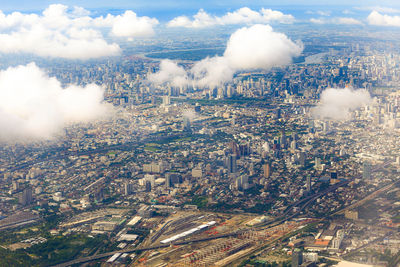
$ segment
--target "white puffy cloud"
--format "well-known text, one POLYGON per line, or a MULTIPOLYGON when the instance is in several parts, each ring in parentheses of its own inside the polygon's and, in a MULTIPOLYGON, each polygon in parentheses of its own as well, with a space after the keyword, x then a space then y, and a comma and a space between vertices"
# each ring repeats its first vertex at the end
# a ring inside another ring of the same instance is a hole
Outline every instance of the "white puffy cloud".
POLYGON ((156 19, 152 19, 148 17, 139 17, 132 11, 126 11, 123 15, 119 15, 115 17, 112 27, 112 32, 115 36, 132 38, 133 37, 146 37, 150 36, 154 34, 153 26, 159 23, 156 19))
POLYGON ((159 72, 151 74, 147 77, 148 80, 156 84, 161 84, 166 82, 170 82, 172 85, 177 86, 181 86, 187 83, 188 79, 186 71, 171 60, 163 60, 160 64, 160 68, 159 72))
POLYGON ((383 26, 393 26, 400 27, 400 16, 393 16, 380 14, 380 13, 376 11, 372 11, 367 18, 368 22, 370 25, 383 26))
POLYGON ((131 39, 135 37, 145 37, 154 34, 153 26, 157 24, 158 20, 147 17, 138 17, 133 11, 126 11, 124 14, 115 16, 109 14, 105 17, 102 16, 94 18, 89 16, 90 12, 80 7, 75 7, 70 11, 67 6, 59 4, 54 4, 45 9, 40 15, 34 14, 23 14, 19 12, 15 12, 7 15, 0 11, 0 53, 28 53, 40 56, 56 57, 72 59, 83 59, 96 58, 106 56, 114 56, 121 53, 121 49, 117 43, 109 43, 103 38, 102 30, 108 31, 111 37, 121 37, 131 39))
POLYGON ((172 27, 201 28, 219 25, 242 24, 269 23, 274 22, 287 23, 291 23, 294 21, 294 17, 290 15, 283 14, 282 12, 263 8, 259 11, 255 11, 247 7, 243 7, 233 12, 229 12, 224 15, 220 17, 211 15, 206 12, 202 9, 199 10, 197 14, 194 15, 192 19, 186 16, 180 16, 175 18, 168 22, 167 26, 172 27))
POLYGON ((86 122, 100 118, 108 114, 110 107, 102 102, 104 89, 94 84, 90 84, 83 88, 83 87, 73 85, 63 88, 57 79, 48 76, 33 63, 27 65, 9 68, 0 72, 0 142, 8 141, 27 142, 38 140, 53 139, 67 124, 74 123, 86 122))
POLYGON ((243 70, 265 69, 269 69, 275 66, 280 66, 290 64, 293 57, 299 56, 302 52, 303 48, 302 44, 291 41, 286 35, 276 32, 268 25, 261 25, 257 24, 250 27, 244 27, 233 33, 227 43, 226 49, 223 55, 204 59, 194 64, 186 75, 182 72, 183 69, 170 61, 162 61, 159 72, 149 77, 152 82, 159 83, 170 82, 175 84, 175 78, 188 77, 186 84, 193 84, 203 87, 213 87, 227 82, 231 80, 235 72, 243 70), (154 75, 164 79, 154 79, 154 75))
POLYGON ((372 101, 371 97, 368 91, 363 89, 355 90, 351 88, 328 88, 321 93, 320 100, 317 106, 312 109, 312 112, 315 117, 325 119, 343 120, 348 119, 351 111, 361 107, 368 104, 372 101))
POLYGON ((207 58, 202 60, 198 62, 191 68, 190 72, 190 76, 193 77, 192 83, 198 86, 203 87, 214 87, 221 84, 225 83, 231 80, 236 70, 230 63, 229 59, 224 56, 220 57, 219 55, 215 57, 207 58))
POLYGON ((287 64, 291 63, 292 58, 301 54, 303 46, 295 43, 288 38, 285 34, 273 31, 272 27, 268 25, 255 25, 249 28, 245 27, 238 30, 232 34, 227 44, 227 47, 224 53, 224 57, 228 59, 232 67, 236 69, 268 69, 275 66, 287 65, 287 64))

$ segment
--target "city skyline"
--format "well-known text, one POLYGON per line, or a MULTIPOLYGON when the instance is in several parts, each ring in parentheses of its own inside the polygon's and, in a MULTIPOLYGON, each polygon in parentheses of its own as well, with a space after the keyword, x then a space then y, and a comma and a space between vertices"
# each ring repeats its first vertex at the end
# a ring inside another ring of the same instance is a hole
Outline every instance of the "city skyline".
POLYGON ((267 267, 366 266, 393 267, 400 265, 400 2, 384 0, 377 5, 376 1, 246 1, 75 1, 21 1, 0 3, 0 266, 73 266, 206 267, 210 266, 267 267))

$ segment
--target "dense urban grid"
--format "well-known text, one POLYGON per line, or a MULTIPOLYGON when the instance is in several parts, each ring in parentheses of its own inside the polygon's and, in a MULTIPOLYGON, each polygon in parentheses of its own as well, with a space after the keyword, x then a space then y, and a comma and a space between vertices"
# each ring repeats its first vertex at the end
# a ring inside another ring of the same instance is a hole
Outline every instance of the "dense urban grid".
MULTIPOLYGON (((177 48, 183 49, 194 46, 195 41, 185 39, 171 47, 169 40, 160 39, 153 46, 163 46, 166 52, 143 51, 140 55, 127 50, 123 56, 84 61, 32 59, 51 76, 60 81, 63 86, 96 84, 105 87, 104 100, 113 110, 107 117, 87 123, 70 124, 54 138, 45 141, 4 143, 0 148, 0 266, 64 266, 84 264, 91 266, 261 266, 330 266, 340 261, 349 261, 380 266, 397 266, 400 262, 400 184, 398 178, 400 167, 400 119, 398 115, 400 108, 400 51, 391 32, 368 34, 361 32, 356 37, 327 28, 325 32, 291 33, 303 40, 304 52, 289 65, 265 70, 237 71, 232 80, 219 86, 177 85, 167 82, 160 84, 152 83, 147 77, 159 71, 160 58, 177 58, 180 66, 189 70, 197 59, 223 53, 224 38, 212 36, 189 53, 176 53, 177 48), (339 109, 324 106, 323 97, 328 90, 338 94, 339 109), (367 95, 355 108, 347 102, 358 98, 353 93, 359 90, 367 95), (393 37, 381 41, 379 34, 386 34, 393 37)), ((2 67, 27 61, 23 58, 3 56, 2 67)))

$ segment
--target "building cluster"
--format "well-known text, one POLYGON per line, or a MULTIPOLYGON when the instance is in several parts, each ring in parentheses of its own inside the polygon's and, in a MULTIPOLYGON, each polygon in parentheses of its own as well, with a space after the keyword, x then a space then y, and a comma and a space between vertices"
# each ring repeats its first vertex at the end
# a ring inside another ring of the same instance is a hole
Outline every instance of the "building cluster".
MULTIPOLYGON (((166 225, 159 235, 148 235, 166 245, 199 233, 204 234, 218 222, 210 219, 181 227, 163 219, 178 212, 194 211, 256 214, 263 217, 253 218, 245 227, 261 225, 287 217, 322 218, 350 206, 343 214, 343 220, 359 221, 363 213, 356 204, 381 188, 395 184, 400 167, 399 140, 399 126, 400 94, 390 89, 399 84, 398 54, 365 50, 349 55, 343 51, 320 54, 321 62, 294 64, 286 68, 277 68, 261 73, 238 73, 232 82, 214 88, 174 87, 168 84, 156 86, 145 80, 148 74, 157 71, 157 64, 150 59, 128 58, 121 62, 110 61, 97 64, 84 63, 67 72, 54 68, 49 71, 66 84, 72 83, 85 84, 95 82, 106 87, 105 99, 115 105, 116 113, 114 117, 84 125, 71 125, 65 129, 65 134, 56 140, 37 144, 7 144, 0 148, 0 205, 0 229, 7 229, 37 222, 50 214, 61 216, 64 220, 54 229, 55 233, 81 233, 107 235, 122 248, 136 245, 146 237, 139 238, 143 232, 153 232, 162 223, 166 225), (375 99, 363 106, 350 110, 347 120, 330 120, 314 117, 312 111, 324 89, 331 87, 350 87, 367 89, 375 99)), ((294 247, 301 243, 308 254, 296 249, 292 253, 292 266, 314 266, 316 250, 338 255, 352 251, 349 241, 358 225, 347 222, 340 225, 334 224, 322 230, 313 238, 293 240, 294 247)), ((395 210, 386 210, 377 223, 383 228, 399 224, 395 210)), ((202 256, 190 256, 181 262, 209 259, 209 253, 228 256, 229 252, 220 252, 227 247, 216 245, 214 251, 204 250, 202 256)), ((238 240, 235 252, 254 246, 260 241, 238 240)), ((386 232, 374 228, 375 234, 370 237, 380 238, 386 232)), ((391 238, 381 242, 397 244, 391 238)), ((391 200, 382 198, 382 206, 391 200)), ((365 241, 357 237, 358 246, 365 241)), ((71 69, 69 65, 59 67, 71 69)))

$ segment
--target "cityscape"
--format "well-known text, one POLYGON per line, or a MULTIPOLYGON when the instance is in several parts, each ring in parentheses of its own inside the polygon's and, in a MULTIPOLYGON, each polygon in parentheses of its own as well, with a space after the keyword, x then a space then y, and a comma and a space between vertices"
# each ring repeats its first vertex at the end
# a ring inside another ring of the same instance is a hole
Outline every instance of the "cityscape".
POLYGON ((103 1, 65 1, 50 4, 46 1, 0 4, 0 266, 152 266, 156 267, 257 266, 329 266, 350 267, 375 266, 390 267, 400 266, 400 113, 400 3, 383 0, 379 7, 374 1, 337 2, 307 0, 304 4, 287 0, 278 5, 271 0, 253 4, 242 1, 197 1, 159 1, 144 3, 119 0, 114 3, 103 1))

